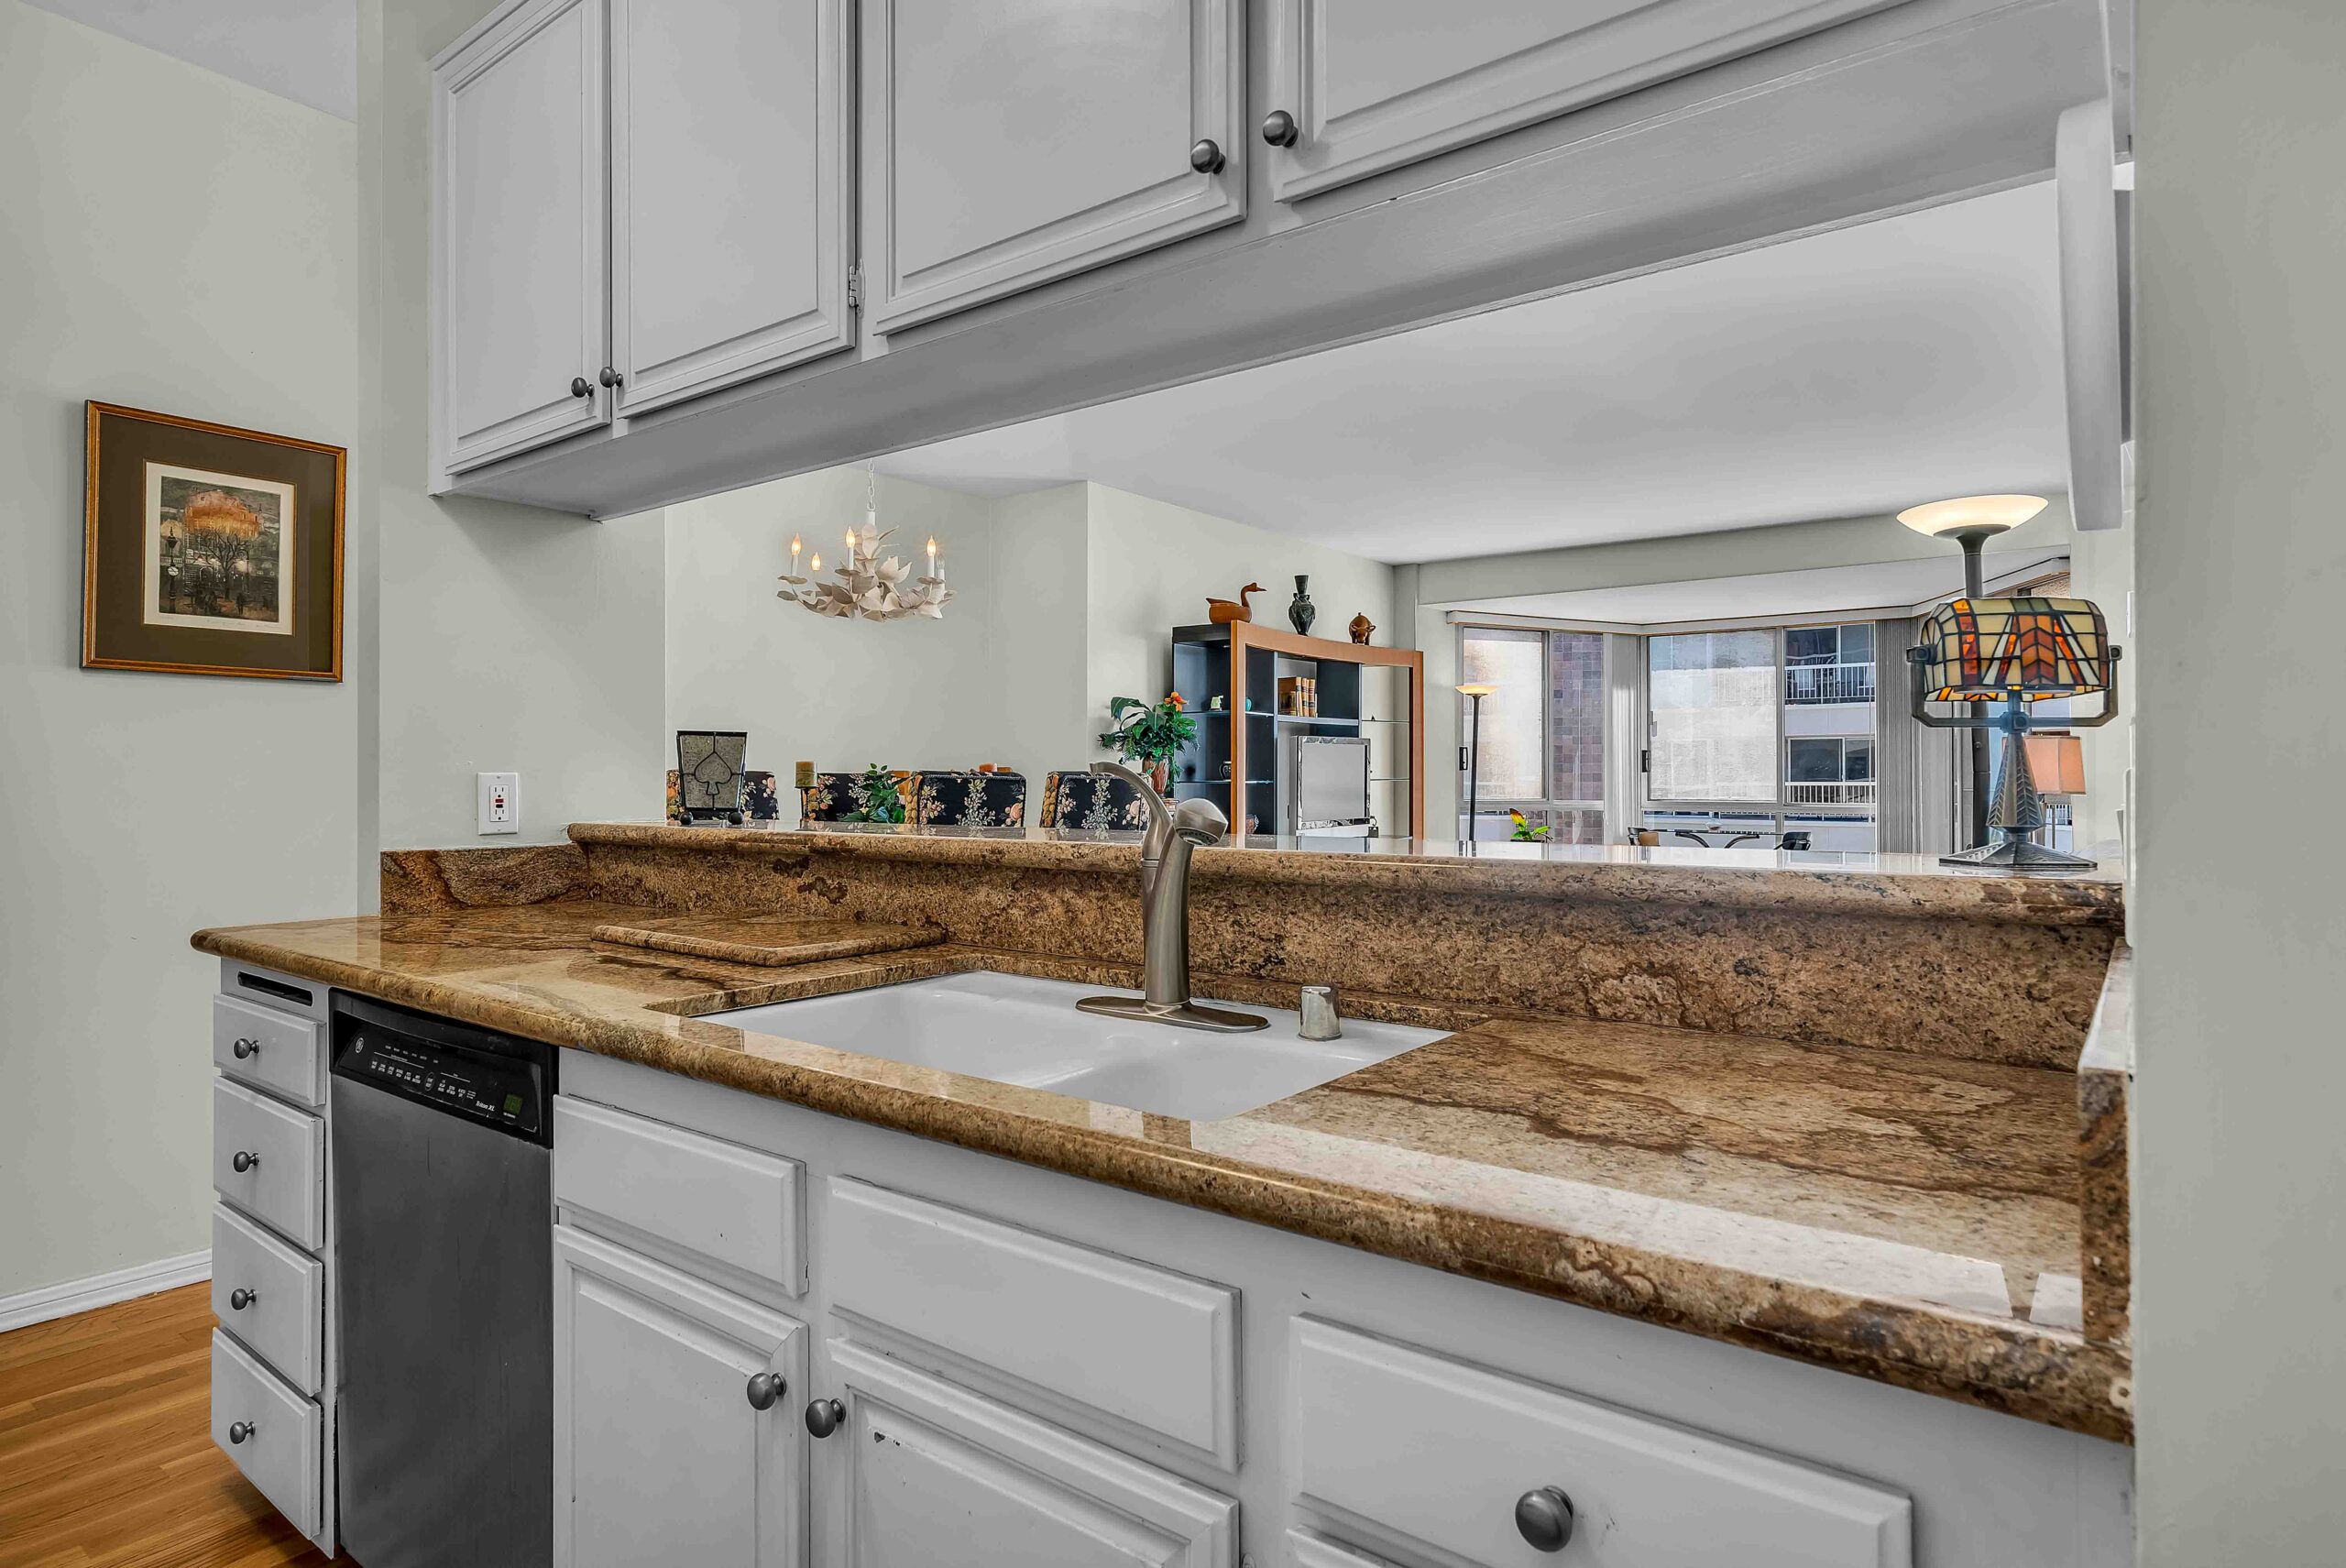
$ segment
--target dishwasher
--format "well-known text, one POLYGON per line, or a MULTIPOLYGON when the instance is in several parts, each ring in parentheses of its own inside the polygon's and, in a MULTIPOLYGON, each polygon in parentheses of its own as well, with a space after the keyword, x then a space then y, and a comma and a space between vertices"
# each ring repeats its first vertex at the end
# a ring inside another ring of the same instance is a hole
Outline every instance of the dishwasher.
POLYGON ((542 1568, 552 1562, 552 1212, 550 1134, 554 1048, 336 992, 333 1001, 331 1199, 335 1221, 340 1376, 336 1392, 337 1502, 342 1549, 363 1568, 542 1568))

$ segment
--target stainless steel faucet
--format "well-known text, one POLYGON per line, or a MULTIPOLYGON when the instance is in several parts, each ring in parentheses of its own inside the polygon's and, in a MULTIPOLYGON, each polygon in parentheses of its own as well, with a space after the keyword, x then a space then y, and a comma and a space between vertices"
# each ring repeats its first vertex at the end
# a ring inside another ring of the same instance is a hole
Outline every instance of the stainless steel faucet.
POLYGON ((1267 1019, 1253 1014, 1197 1004, 1189 997, 1188 882, 1193 850, 1218 842, 1227 834, 1228 819, 1210 800, 1195 797, 1172 807, 1143 774, 1116 762, 1094 762, 1091 773, 1124 778, 1137 790, 1149 817, 1141 850, 1144 950, 1143 996, 1103 995, 1080 999, 1078 1008, 1096 1014, 1222 1032, 1243 1032, 1267 1028, 1267 1019))

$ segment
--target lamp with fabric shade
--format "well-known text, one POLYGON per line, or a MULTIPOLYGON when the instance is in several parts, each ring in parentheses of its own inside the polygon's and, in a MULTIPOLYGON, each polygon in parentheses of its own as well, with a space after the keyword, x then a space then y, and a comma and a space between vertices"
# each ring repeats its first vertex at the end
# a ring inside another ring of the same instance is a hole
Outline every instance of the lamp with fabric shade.
POLYGON ((2025 736, 2023 743, 2031 773, 2041 796, 2071 797, 2086 794, 2082 738, 2072 734, 2052 733, 2025 736))

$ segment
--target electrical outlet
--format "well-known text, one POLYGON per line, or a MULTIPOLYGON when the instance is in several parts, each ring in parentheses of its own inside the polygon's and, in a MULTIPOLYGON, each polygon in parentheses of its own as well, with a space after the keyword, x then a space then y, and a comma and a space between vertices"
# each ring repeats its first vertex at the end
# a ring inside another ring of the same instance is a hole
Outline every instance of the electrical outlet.
POLYGON ((521 825, 521 805, 519 774, 515 773, 482 773, 477 775, 477 832, 482 835, 519 833, 521 825))

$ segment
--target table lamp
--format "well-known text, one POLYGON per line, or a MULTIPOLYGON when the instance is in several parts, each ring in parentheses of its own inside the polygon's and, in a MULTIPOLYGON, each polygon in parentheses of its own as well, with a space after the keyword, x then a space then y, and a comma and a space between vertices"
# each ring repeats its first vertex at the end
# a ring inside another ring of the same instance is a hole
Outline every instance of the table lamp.
MULTIPOLYGON (((2064 719, 2064 727, 2096 728, 2115 717, 2120 649, 2109 643, 2103 614, 2088 600, 2032 598, 1959 598, 1941 607, 1923 622, 1920 645, 1909 650, 1911 710, 1917 720, 1932 728, 1992 729, 2002 732, 1987 826, 1999 840, 1941 858, 1942 864, 2023 872, 2076 872, 2094 869, 2094 861, 2047 849, 2030 839, 2044 824, 2044 810, 2026 741, 2032 728, 2029 704, 2100 692, 2104 700, 2099 715, 2064 719), (1938 717, 1929 710, 1931 702, 1963 704, 1954 717, 1938 717), (2001 702, 2001 709, 1979 718, 1972 703, 2001 702)), ((2081 755, 2076 784, 2081 788, 2081 755)))

